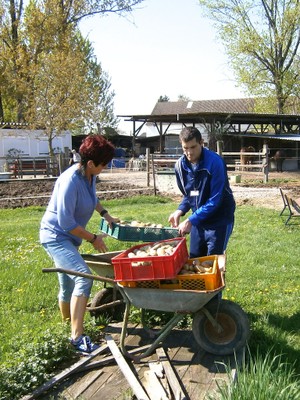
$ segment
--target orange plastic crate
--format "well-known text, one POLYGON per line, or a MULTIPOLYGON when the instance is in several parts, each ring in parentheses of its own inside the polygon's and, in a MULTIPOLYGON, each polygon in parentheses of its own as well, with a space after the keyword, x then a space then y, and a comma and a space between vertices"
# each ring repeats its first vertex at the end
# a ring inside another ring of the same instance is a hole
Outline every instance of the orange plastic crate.
MULTIPOLYGON (((121 285, 126 287, 141 288, 164 289, 169 289, 173 290, 177 289, 205 291, 206 290, 213 290, 219 288, 221 285, 221 280, 220 271, 218 265, 218 255, 213 255, 209 256, 197 258, 200 262, 207 261, 213 261, 213 269, 211 273, 191 274, 181 275, 177 275, 174 279, 145 281, 131 282, 126 281, 121 283, 121 285)), ((190 265, 195 259, 189 259, 187 261, 190 265)))
MULTIPOLYGON (((146 280, 169 279, 176 277, 176 276, 188 259, 188 252, 185 238, 177 238, 175 239, 165 240, 158 242, 161 243, 178 242, 173 254, 169 256, 137 257, 129 258, 128 254, 133 251, 147 245, 148 244, 143 244, 135 246, 118 255, 111 260, 114 268, 115 281, 137 281, 146 280)), ((147 243, 152 246, 154 243, 147 243)))

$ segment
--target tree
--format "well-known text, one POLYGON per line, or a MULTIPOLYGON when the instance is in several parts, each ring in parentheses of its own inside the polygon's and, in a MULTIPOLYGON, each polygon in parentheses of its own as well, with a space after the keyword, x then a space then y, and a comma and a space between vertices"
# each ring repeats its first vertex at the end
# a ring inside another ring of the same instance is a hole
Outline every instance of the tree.
POLYGON ((179 95, 178 96, 177 102, 178 101, 184 101, 184 102, 192 100, 190 98, 182 94, 181 94, 179 95))
POLYGON ((1 0, 0 6, 0 117, 2 121, 8 118, 18 122, 24 121, 24 116, 28 111, 28 104, 32 104, 32 71, 39 69, 39 57, 43 54, 50 54, 53 46, 63 45, 66 33, 70 26, 74 29, 78 28, 79 21, 90 16, 111 13, 127 15, 144 0, 102 0, 98 1, 86 0, 68 0, 61 2, 54 0, 30 0, 25 10, 23 0, 1 0))
POLYGON ((82 130, 92 124, 96 126, 96 122, 113 126, 117 123, 113 113, 113 101, 114 93, 110 91, 110 82, 108 77, 96 60, 90 42, 82 38, 81 34, 76 30, 70 28, 67 36, 65 33, 64 46, 53 47, 50 53, 41 53, 38 58, 38 68, 33 64, 32 69, 32 90, 28 99, 26 118, 32 128, 43 128, 48 138, 49 155, 53 155, 53 139, 64 131, 69 130, 82 130))
POLYGON ((158 98, 157 102, 166 102, 170 101, 169 97, 166 95, 162 96, 162 95, 158 98))
POLYGON ((277 113, 283 113, 288 111, 288 100, 292 95, 299 96, 299 70, 300 18, 300 0, 199 0, 200 5, 204 7, 209 17, 213 20, 226 49, 238 83, 245 87, 252 96, 264 97, 264 108, 268 104, 269 110, 264 109, 260 111, 270 111, 270 106, 276 107, 277 113), (266 102, 265 98, 269 98, 271 102, 266 102))
POLYGON ((118 120, 114 114, 114 99, 115 93, 111 89, 111 82, 107 72, 103 71, 100 63, 98 63, 94 55, 92 46, 89 41, 85 40, 87 48, 86 50, 89 70, 88 79, 88 84, 90 89, 90 93, 87 101, 89 104, 86 109, 85 118, 85 124, 86 128, 91 134, 96 128, 96 132, 108 127, 117 128, 118 120))

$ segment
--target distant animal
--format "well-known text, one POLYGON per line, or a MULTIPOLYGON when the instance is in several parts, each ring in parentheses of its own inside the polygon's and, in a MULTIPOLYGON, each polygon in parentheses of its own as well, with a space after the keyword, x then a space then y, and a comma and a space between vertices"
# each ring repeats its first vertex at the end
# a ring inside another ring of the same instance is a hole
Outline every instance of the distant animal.
POLYGON ((247 147, 242 147, 240 151, 240 161, 242 170, 244 170, 244 165, 251 165, 252 163, 255 159, 255 155, 241 154, 244 153, 248 153, 255 152, 255 148, 252 146, 245 146, 247 147))
POLYGON ((276 171, 279 172, 283 172, 283 163, 286 158, 286 152, 283 150, 281 149, 276 151, 273 157, 271 157, 271 160, 275 161, 276 167, 276 171))

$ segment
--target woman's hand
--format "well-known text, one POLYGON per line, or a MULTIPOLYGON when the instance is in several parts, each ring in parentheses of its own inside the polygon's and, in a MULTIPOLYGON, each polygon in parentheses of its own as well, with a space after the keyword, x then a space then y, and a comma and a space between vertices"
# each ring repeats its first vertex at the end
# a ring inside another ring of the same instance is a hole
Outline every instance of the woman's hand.
POLYGON ((120 222, 120 219, 115 217, 109 216, 111 215, 107 213, 105 216, 105 220, 106 220, 111 230, 113 226, 112 225, 113 223, 117 223, 120 222))
POLYGON ((107 247, 103 240, 103 238, 107 236, 106 234, 100 234, 102 235, 97 235, 97 237, 93 243, 92 244, 94 248, 100 252, 104 252, 103 253, 107 251, 107 247))

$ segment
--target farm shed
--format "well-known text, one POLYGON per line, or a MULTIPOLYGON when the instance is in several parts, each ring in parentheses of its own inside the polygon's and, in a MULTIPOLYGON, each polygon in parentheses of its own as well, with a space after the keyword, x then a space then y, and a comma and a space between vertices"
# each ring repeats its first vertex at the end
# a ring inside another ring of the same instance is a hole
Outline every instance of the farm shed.
POLYGON ((223 140, 225 151, 239 151, 242 146, 254 146, 257 150, 261 149, 264 143, 268 143, 271 150, 284 147, 288 150, 288 156, 299 160, 300 122, 300 114, 276 114, 254 113, 255 101, 252 97, 243 99, 211 100, 195 101, 157 102, 151 114, 147 115, 139 115, 121 116, 124 120, 132 123, 133 127, 132 146, 135 147, 135 142, 138 142, 140 134, 145 130, 150 128, 156 131, 159 152, 165 152, 167 134, 172 133, 178 133, 185 126, 193 125, 200 129, 209 146, 214 149, 216 140, 223 140))

